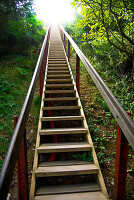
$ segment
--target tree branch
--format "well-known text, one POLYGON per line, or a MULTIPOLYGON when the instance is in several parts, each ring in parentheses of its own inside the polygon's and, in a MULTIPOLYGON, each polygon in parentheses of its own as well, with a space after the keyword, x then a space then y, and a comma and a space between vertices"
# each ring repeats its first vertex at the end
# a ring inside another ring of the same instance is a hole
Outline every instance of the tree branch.
POLYGON ((131 39, 131 38, 127 36, 124 32, 122 28, 122 26, 119 20, 117 15, 112 9, 112 0, 110 0, 110 4, 109 7, 110 11, 115 19, 120 33, 122 36, 130 42, 130 44, 134 45, 134 41, 132 40, 131 39))

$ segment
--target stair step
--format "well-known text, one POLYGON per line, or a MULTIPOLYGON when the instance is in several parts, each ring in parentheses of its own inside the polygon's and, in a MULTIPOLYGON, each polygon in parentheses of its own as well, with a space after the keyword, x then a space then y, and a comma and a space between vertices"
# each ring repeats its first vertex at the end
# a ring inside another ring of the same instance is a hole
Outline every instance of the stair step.
POLYGON ((47 79, 46 82, 72 82, 72 79, 47 79))
POLYGON ((49 66, 68 66, 67 62, 66 64, 62 63, 64 64, 60 63, 60 64, 57 63, 52 63, 54 64, 49 64, 49 66))
POLYGON ((74 87, 74 84, 46 84, 46 88, 65 88, 74 87))
POLYGON ((76 110, 77 108, 77 110, 81 108, 81 106, 54 106, 52 107, 44 107, 41 109, 46 110, 76 110))
POLYGON ((56 194, 72 193, 80 192, 99 191, 100 189, 100 188, 97 184, 93 183, 95 184, 83 184, 67 185, 49 186, 39 187, 36 191, 36 195, 41 195, 56 194))
POLYGON ((48 70, 68 70, 69 72, 69 68, 67 67, 52 67, 48 66, 48 70))
POLYGON ((57 59, 50 59, 49 57, 48 61, 54 61, 52 62, 57 61, 55 62, 60 61, 66 61, 66 59, 61 59, 63 58, 59 59, 55 58, 57 59))
POLYGON ((45 143, 44 145, 44 143, 39 146, 38 149, 38 153, 51 153, 56 152, 54 153, 59 152, 77 152, 81 151, 81 152, 85 151, 89 151, 93 148, 92 147, 90 144, 83 142, 75 143, 69 142, 67 143, 45 143))
POLYGON ((63 93, 61 94, 65 93, 63 94, 72 93, 76 93, 76 91, 74 90, 46 90, 45 93, 48 94, 58 94, 63 93))
POLYGON ((42 116, 41 121, 63 121, 70 120, 68 121, 73 120, 71 121, 76 120, 82 120, 85 118, 82 116, 55 116, 53 117, 43 117, 42 116))
POLYGON ((89 165, 76 165, 62 166, 58 166, 42 167, 38 167, 35 171, 36 178, 37 177, 41 177, 56 176, 60 176, 75 175, 92 174, 96 174, 98 173, 98 169, 96 165, 92 164, 87 164, 89 165))
POLYGON ((55 128, 51 129, 45 129, 40 131, 40 135, 44 135, 44 134, 48 135, 59 134, 76 134, 87 133, 87 129, 83 128, 55 128))
POLYGON ((78 100, 78 98, 76 97, 60 97, 58 98, 44 98, 44 101, 71 101, 78 100))
POLYGON ((70 79, 71 75, 70 74, 67 74, 63 75, 47 75, 48 78, 64 78, 69 77, 70 79))
POLYGON ((51 161, 43 162, 39 163, 38 166, 38 167, 42 167, 57 166, 61 166, 76 165, 80 165, 91 164, 91 162, 85 161, 71 160, 72 161, 68 160, 66 161, 53 161, 49 162, 51 161))
POLYGON ((47 71, 47 74, 70 74, 70 71, 47 71))
POLYGON ((55 194, 49 195, 43 195, 35 196, 34 200, 49 200, 47 199, 52 200, 75 200, 73 199, 78 200, 105 200, 107 199, 103 194, 101 191, 97 191, 91 192, 92 191, 88 192, 80 192, 65 194, 59 194, 53 195, 55 194))

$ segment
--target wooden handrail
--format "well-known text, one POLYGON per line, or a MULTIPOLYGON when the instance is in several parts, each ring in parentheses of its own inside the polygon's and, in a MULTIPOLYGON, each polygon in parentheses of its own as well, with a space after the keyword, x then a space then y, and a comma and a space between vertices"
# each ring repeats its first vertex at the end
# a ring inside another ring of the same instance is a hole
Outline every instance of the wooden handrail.
POLYGON ((34 94, 35 89, 38 79, 38 77, 42 61, 43 60, 45 47, 49 38, 50 34, 50 25, 47 30, 43 44, 41 50, 37 63, 35 69, 28 92, 23 105, 18 121, 11 140, 4 162, 0 175, 0 199, 5 200, 8 192, 11 180, 15 167, 16 162, 18 157, 19 150, 23 136, 26 124, 30 110, 34 94))
POLYGON ((59 26, 60 32, 62 35, 62 31, 63 32, 65 36, 66 36, 76 52, 79 57, 87 70, 101 94, 108 106, 123 132, 129 143, 134 150, 134 123, 131 118, 130 118, 126 112, 122 107, 118 101, 113 94, 106 85, 102 79, 91 64, 82 52, 77 45, 69 35, 64 29, 63 27, 59 26))

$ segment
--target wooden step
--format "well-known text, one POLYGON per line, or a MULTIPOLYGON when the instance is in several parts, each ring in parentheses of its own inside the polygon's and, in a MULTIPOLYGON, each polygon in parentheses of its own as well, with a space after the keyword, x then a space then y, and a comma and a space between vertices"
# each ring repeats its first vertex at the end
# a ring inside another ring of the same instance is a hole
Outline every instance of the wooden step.
POLYGON ((47 74, 51 75, 49 74, 64 74, 62 75, 66 74, 70 74, 70 71, 49 71, 48 69, 47 74))
POLYGON ((68 70, 69 72, 69 68, 67 67, 52 67, 48 66, 48 70, 68 70))
POLYGON ((74 87, 74 85, 72 84, 46 84, 46 88, 67 88, 74 87))
POLYGON ((59 63, 61 64, 55 63, 52 64, 49 64, 49 66, 63 66, 61 67, 66 66, 68 66, 67 62, 66 64, 59 63))
POLYGON ((42 167, 46 166, 44 167, 57 166, 62 166, 77 165, 83 165, 87 164, 85 165, 90 164, 92 163, 87 161, 72 160, 71 161, 69 160, 65 160, 67 161, 53 161, 49 162, 51 161, 44 162, 40 162, 38 165, 38 167, 42 167))
POLYGON ((90 144, 83 142, 76 143, 78 142, 73 143, 67 142, 69 143, 48 143, 42 144, 39 146, 37 151, 39 152, 37 153, 51 153, 56 152, 54 153, 59 152, 76 152, 91 151, 92 147, 90 144))
POLYGON ((89 165, 78 165, 62 166, 58 166, 42 167, 38 167, 35 171, 36 178, 37 177, 42 177, 55 176, 59 176, 76 175, 92 174, 96 174, 98 173, 98 169, 96 165, 92 164, 87 164, 89 165))
POLYGON ((78 100, 78 97, 60 97, 56 98, 44 98, 44 101, 73 101, 78 100))
POLYGON ((50 59, 49 57, 48 61, 54 61, 52 62, 57 61, 66 61, 66 59, 61 59, 63 58, 59 59, 55 58, 56 59, 50 59))
POLYGON ((47 75, 47 78, 68 78, 69 77, 70 79, 71 75, 69 73, 68 75, 66 74, 64 75, 47 75))
POLYGON ((63 121, 70 120, 68 121, 73 120, 71 121, 78 120, 82 120, 85 118, 82 116, 55 116, 53 117, 43 117, 42 116, 41 121, 63 121))
POLYGON ((61 93, 64 94, 62 93, 67 94, 70 93, 68 94, 72 93, 76 93, 76 91, 74 90, 45 90, 44 93, 49 94, 59 94, 61 93))
POLYGON ((47 79, 46 82, 72 82, 72 79, 47 79))
POLYGON ((44 107, 41 109, 46 110, 80 110, 81 107, 79 106, 54 106, 56 107, 52 106, 54 107, 44 107))
POLYGON ((58 64, 56 63, 60 64, 59 63, 63 64, 67 64, 67 61, 65 60, 62 61, 61 59, 61 61, 57 60, 54 61, 50 60, 49 59, 48 64, 56 64, 54 63, 58 64))
POLYGON ((83 128, 54 128, 52 129, 44 129, 40 131, 40 135, 45 135, 43 134, 50 135, 57 134, 55 135, 60 134, 76 134, 87 133, 87 129, 83 128))
POLYGON ((92 192, 83 192, 64 194, 59 194, 53 195, 55 194, 49 195, 41 195, 35 196, 34 200, 107 200, 107 199, 103 194, 101 191, 96 191, 92 192))
POLYGON ((53 186, 46 186, 37 188, 36 193, 36 195, 41 195, 56 194, 74 193, 79 192, 100 191, 100 187, 96 184, 95 183, 91 184, 78 184, 72 185, 74 184, 70 185, 61 185, 55 186, 57 185, 53 186))

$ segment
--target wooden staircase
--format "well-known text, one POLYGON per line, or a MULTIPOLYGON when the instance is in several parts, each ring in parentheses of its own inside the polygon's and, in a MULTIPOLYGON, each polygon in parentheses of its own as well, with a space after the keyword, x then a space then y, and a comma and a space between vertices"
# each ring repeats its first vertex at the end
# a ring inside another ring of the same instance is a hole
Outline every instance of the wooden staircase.
POLYGON ((70 200, 94 200, 96 199, 101 200, 108 199, 108 196, 99 165, 89 131, 76 87, 64 48, 60 36, 59 32, 57 27, 52 27, 51 30, 48 59, 45 77, 43 94, 42 99, 36 144, 33 170, 30 194, 30 200, 70 200))

